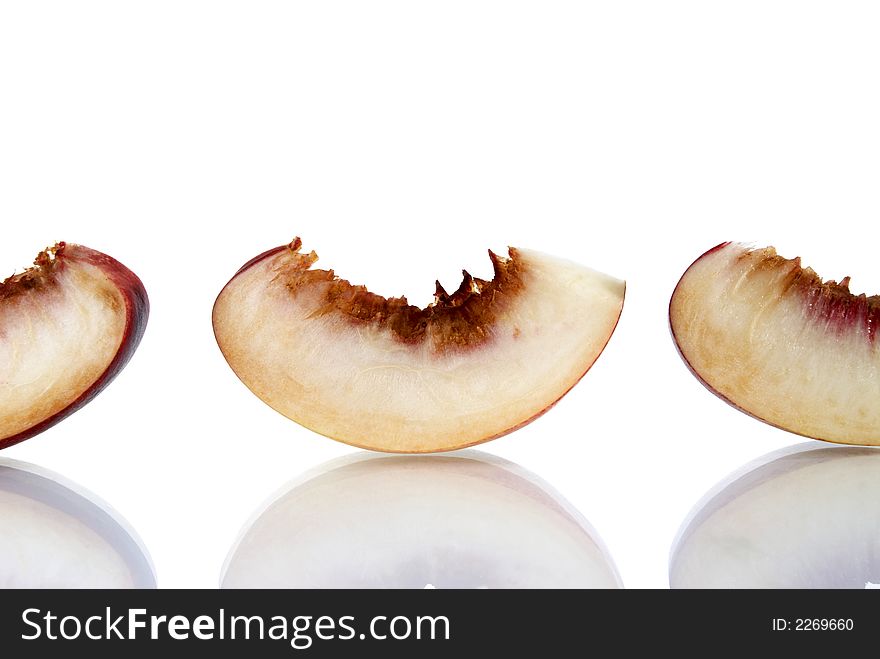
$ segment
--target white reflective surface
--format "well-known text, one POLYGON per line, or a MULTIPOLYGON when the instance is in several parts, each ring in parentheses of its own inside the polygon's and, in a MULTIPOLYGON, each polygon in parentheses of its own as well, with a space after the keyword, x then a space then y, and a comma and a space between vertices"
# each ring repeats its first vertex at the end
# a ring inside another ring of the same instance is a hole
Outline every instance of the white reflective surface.
POLYGON ((13 460, 0 459, 0 588, 156 588, 156 580, 150 560, 139 540, 124 520, 106 504, 84 489, 46 470, 13 460))
POLYGON ((880 582, 880 450, 809 443, 769 454, 721 483, 695 508, 681 530, 670 559, 670 586, 676 588, 864 588, 880 582))
POLYGON ((472 450, 449 455, 412 457, 359 454, 327 463, 285 488, 247 525, 228 557, 221 580, 222 588, 386 587, 391 588, 533 588, 548 587, 615 588, 621 585, 616 569, 597 535, 585 520, 545 484, 515 464, 472 450))

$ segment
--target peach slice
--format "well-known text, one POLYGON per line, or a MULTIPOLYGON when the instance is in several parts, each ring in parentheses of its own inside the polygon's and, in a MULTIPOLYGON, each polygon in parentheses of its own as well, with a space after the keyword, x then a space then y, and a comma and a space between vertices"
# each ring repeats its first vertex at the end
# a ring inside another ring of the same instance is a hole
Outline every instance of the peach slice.
POLYGON ((536 252, 511 248, 508 259, 490 253, 495 275, 491 282, 474 278, 465 272, 461 286, 450 296, 438 282, 434 302, 424 309, 409 305, 404 297, 387 299, 336 277, 332 271, 312 269, 318 255, 302 252, 300 239, 271 250, 248 262, 222 290, 213 309, 213 326, 220 349, 236 374, 258 397, 282 414, 319 433, 359 447, 392 452, 427 452, 453 450, 499 437, 531 421, 551 407, 586 373, 605 347, 623 310, 624 282, 573 263, 536 252))
POLYGON ((725 243, 710 250, 694 262, 683 275, 672 296, 669 311, 671 332, 684 361, 706 386, 732 405, 767 423, 807 437, 847 444, 880 445, 880 349, 876 337, 880 316, 880 297, 851 294, 848 277, 839 282, 822 280, 812 269, 802 267, 799 259, 784 259, 771 248, 751 249, 741 244, 725 243))
POLYGON ((0 449, 28 439, 57 423, 87 403, 114 379, 135 352, 145 329, 149 311, 148 299, 142 283, 134 273, 113 258, 86 247, 62 242, 38 254, 33 267, 0 283, 0 449))

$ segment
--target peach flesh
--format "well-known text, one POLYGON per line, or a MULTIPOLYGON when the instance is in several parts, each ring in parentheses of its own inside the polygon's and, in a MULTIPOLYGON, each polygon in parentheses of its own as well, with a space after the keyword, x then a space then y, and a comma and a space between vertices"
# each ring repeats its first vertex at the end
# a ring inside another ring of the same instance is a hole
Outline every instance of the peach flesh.
POLYGON ((80 245, 60 243, 38 255, 34 267, 0 283, 0 449, 32 437, 62 420, 90 401, 117 376, 133 355, 144 332, 149 314, 149 302, 142 282, 125 266, 105 254, 80 245))
POLYGON ((491 254, 496 278, 487 282, 466 275, 461 287, 450 296, 438 284, 435 303, 422 310, 407 304, 405 298, 384 299, 335 276, 332 271, 312 270, 317 254, 300 252, 299 238, 288 246, 272 249, 246 264, 219 293, 212 318, 218 345, 235 373, 258 397, 282 414, 321 434, 360 447, 393 452, 430 452, 456 449, 499 437, 529 422, 547 410, 580 379, 602 352, 618 321, 623 303, 625 283, 573 263, 528 250, 511 249, 508 260, 491 254))
POLYGON ((752 249, 736 243, 723 243, 703 255, 690 266, 680 280, 670 301, 669 318, 673 338, 686 364, 706 387, 734 406, 767 423, 807 437, 840 443, 880 445, 880 347, 875 340, 877 325, 880 320, 880 297, 850 294, 848 280, 823 282, 813 270, 801 266, 800 259, 783 259, 772 248, 752 249))

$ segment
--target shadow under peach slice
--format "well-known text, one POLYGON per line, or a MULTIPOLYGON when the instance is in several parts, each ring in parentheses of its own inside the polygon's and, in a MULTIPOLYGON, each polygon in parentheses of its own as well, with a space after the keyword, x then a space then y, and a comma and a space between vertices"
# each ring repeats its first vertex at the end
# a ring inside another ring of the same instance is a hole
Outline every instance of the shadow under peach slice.
POLYGON ((738 243, 724 243, 705 253, 686 270, 672 296, 669 309, 670 330, 681 355, 694 374, 714 393, 741 410, 770 424, 806 437, 847 444, 880 445, 880 347, 876 338, 880 318, 880 296, 855 295, 849 291, 849 279, 823 281, 811 268, 803 267, 799 258, 785 259, 772 248, 752 249, 738 243))
POLYGON ((384 298, 336 276, 332 270, 313 269, 316 252, 303 252, 299 238, 290 244, 272 249, 249 261, 222 290, 213 309, 213 326, 220 349, 235 373, 258 397, 282 414, 319 433, 356 446, 390 452, 427 452, 451 450, 497 438, 531 421, 551 407, 587 372, 604 348, 617 325, 624 299, 624 282, 571 262, 529 250, 511 248, 506 258, 489 252, 494 270, 493 280, 482 280, 465 273, 460 287, 450 295, 437 282, 434 302, 423 309, 409 304, 405 298, 384 298))
POLYGON ((28 439, 59 422, 89 402, 118 375, 133 355, 144 333, 149 313, 149 303, 143 284, 133 272, 110 256, 84 246, 60 242, 38 254, 33 267, 0 283, 0 449, 28 439))

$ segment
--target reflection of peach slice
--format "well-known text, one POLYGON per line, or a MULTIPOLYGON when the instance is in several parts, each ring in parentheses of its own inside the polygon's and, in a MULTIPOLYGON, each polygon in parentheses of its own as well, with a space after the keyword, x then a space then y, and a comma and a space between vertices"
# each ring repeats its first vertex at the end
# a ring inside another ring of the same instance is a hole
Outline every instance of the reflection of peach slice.
POLYGON ((544 587, 613 588, 621 586, 615 568, 600 539, 583 517, 540 479, 512 463, 474 451, 438 456, 354 456, 332 461, 285 488, 246 527, 229 556, 222 578, 223 588, 454 588, 540 588, 544 587))
POLYGON ((0 458, 0 588, 156 588, 156 580, 148 554, 134 532, 120 515, 90 493, 55 474, 34 466, 0 458))
POLYGON ((435 302, 424 309, 409 305, 404 298, 387 299, 336 277, 332 271, 310 269, 318 255, 301 252, 298 238, 290 245, 269 251, 246 264, 221 292, 213 310, 214 331, 221 350, 235 372, 256 395, 284 415, 323 435, 365 448, 401 452, 446 451, 496 438, 531 421, 549 408, 579 380, 599 356, 615 328, 623 304, 624 283, 582 266, 535 252, 512 249, 507 260, 490 253, 496 276, 489 282, 467 275, 457 291, 448 295, 438 283, 435 302))
POLYGON ((674 290, 670 305, 670 328, 681 354, 696 376, 711 390, 736 407, 775 426, 809 437, 848 444, 880 444, 880 347, 877 332, 880 321, 880 296, 853 295, 848 288, 849 280, 823 282, 811 268, 802 268, 799 259, 788 260, 778 256, 773 248, 753 249, 727 242, 707 252, 689 267, 674 290))
POLYGON ((670 586, 679 588, 866 588, 880 582, 880 554, 877 547, 880 536, 880 451, 872 448, 834 446, 815 449, 815 444, 806 444, 770 454, 726 480, 702 500, 684 523, 672 551, 669 569, 670 586))
POLYGON ((87 403, 112 381, 131 358, 144 332, 149 310, 147 295, 139 278, 115 259, 83 246, 60 243, 38 255, 34 267, 0 283, 0 448, 28 439, 58 422, 87 403))

